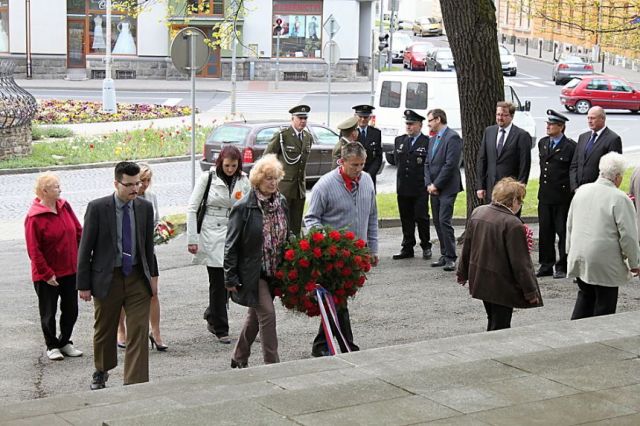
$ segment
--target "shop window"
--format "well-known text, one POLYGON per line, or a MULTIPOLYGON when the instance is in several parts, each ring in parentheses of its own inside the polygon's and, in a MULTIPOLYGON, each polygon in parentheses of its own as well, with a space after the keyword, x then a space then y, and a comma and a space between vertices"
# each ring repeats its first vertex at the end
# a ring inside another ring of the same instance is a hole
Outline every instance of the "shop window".
POLYGON ((272 35, 272 56, 295 58, 318 58, 322 56, 321 50, 322 22, 322 0, 273 0, 272 35), (278 20, 281 20, 280 31, 276 29, 278 20), (279 53, 276 52, 279 38, 279 53))
POLYGON ((0 0, 0 52, 9 52, 9 29, 8 0, 0 0))
POLYGON ((195 15, 224 15, 224 0, 187 0, 187 9, 190 14, 195 15))

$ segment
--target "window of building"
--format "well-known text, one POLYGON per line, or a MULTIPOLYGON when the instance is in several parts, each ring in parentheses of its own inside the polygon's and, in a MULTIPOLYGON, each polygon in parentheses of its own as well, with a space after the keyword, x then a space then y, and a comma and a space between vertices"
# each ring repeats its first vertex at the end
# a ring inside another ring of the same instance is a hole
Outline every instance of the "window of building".
POLYGON ((322 56, 321 48, 322 28, 322 0, 273 0, 272 33, 272 56, 296 58, 318 58, 322 56), (280 31, 276 29, 280 21, 280 31), (277 51, 279 38, 279 53, 277 51))
POLYGON ((187 7, 190 14, 197 15, 224 15, 224 0, 187 0, 187 7))
POLYGON ((0 0, 0 52, 9 52, 9 21, 8 8, 9 10, 8 0, 0 0))
POLYGON ((422 110, 427 109, 427 83, 408 83, 406 91, 406 108, 411 109, 415 109, 422 110))

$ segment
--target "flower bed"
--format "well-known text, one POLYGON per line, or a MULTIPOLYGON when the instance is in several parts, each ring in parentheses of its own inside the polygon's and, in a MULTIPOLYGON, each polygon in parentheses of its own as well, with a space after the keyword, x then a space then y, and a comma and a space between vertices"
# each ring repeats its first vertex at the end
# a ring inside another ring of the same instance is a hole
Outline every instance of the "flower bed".
POLYGON ((283 261, 276 273, 274 283, 276 296, 280 297, 283 304, 286 308, 304 313, 311 317, 321 314, 315 294, 316 285, 321 285, 331 294, 337 307, 344 306, 350 297, 354 297, 367 279, 366 274, 371 268, 371 257, 365 241, 356 238, 353 232, 324 227, 311 229, 307 235, 290 241, 285 248, 283 261))
POLYGON ((183 116, 191 114, 191 108, 184 106, 168 106, 149 104, 135 104, 117 103, 117 114, 105 113, 101 111, 102 103, 74 100, 39 100, 36 114, 33 120, 35 124, 72 124, 98 122, 131 121, 183 116))

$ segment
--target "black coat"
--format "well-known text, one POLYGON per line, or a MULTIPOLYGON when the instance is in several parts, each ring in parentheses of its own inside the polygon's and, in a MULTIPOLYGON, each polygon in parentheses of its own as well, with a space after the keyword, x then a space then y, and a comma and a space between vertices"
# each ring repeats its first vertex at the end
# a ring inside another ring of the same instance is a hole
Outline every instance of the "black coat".
POLYGON ((366 151, 367 155, 364 171, 374 176, 376 175, 382 164, 382 158, 383 154, 381 136, 381 131, 375 127, 367 126, 366 131, 366 137, 363 142, 360 138, 358 139, 362 144, 366 151))
POLYGON ((463 145, 463 141, 456 131, 448 127, 443 134, 439 144, 435 153, 432 158, 433 145, 436 141, 436 136, 430 138, 427 152, 429 160, 425 163, 425 188, 433 183, 438 190, 440 195, 449 195, 456 194, 463 190, 461 179, 460 166, 463 145))
POLYGON ((586 183, 595 182, 599 175, 599 162, 601 157, 609 152, 614 151, 622 154, 622 144, 620 136, 606 127, 602 130, 597 138, 594 146, 588 157, 585 157, 586 146, 593 132, 589 131, 584 133, 579 136, 577 146, 572 159, 570 173, 570 180, 571 190, 574 191, 580 186, 586 183))
POLYGON ((412 148, 411 145, 411 137, 404 135, 396 137, 394 153, 396 159, 397 169, 397 195, 404 196, 414 197, 426 194, 426 188, 424 182, 424 170, 425 164, 428 158, 427 152, 429 140, 425 135, 420 134, 412 148))
POLYGON ((563 137, 555 148, 551 150, 549 146, 550 137, 546 136, 540 139, 538 143, 538 147, 540 159, 540 183, 538 195, 539 202, 543 204, 570 204, 573 194, 570 188, 570 167, 577 143, 563 135, 563 137))
POLYGON ((499 129, 497 125, 489 126, 485 130, 478 155, 477 172, 477 190, 486 190, 487 194, 485 200, 489 202, 493 188, 498 181, 505 177, 512 177, 521 182, 526 184, 529 176, 531 163, 531 136, 524 130, 512 124, 500 155, 497 155, 496 142, 499 129))
MULTIPOLYGON (((258 305, 258 283, 261 276, 263 235, 263 215, 258 205, 258 201, 254 190, 252 190, 235 204, 230 211, 224 255, 224 265, 225 287, 237 287, 238 293, 231 293, 233 301, 241 305, 252 307, 258 305)), ((288 210, 285 197, 278 193, 282 207, 285 211, 285 217, 288 217, 288 210)))

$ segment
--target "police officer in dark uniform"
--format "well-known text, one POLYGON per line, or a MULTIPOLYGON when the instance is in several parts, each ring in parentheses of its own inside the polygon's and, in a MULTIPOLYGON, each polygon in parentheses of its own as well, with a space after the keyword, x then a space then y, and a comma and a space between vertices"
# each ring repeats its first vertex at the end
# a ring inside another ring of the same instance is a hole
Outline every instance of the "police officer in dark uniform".
POLYGON ((306 177, 306 165, 310 152, 313 139, 310 133, 306 130, 307 120, 310 109, 309 105, 299 105, 288 110, 292 115, 291 126, 274 134, 263 154, 275 153, 283 166, 285 174, 279 185, 279 191, 286 197, 289 213, 289 225, 292 232, 296 235, 300 235, 303 211, 305 203, 306 191, 305 181, 306 177))
POLYGON ((430 259, 432 255, 430 237, 428 207, 428 195, 425 184, 424 175, 424 166, 428 158, 427 154, 429 139, 421 133, 422 125, 425 118, 412 110, 405 110, 404 115, 406 126, 406 134, 395 138, 394 154, 397 160, 397 201, 401 221, 403 237, 401 251, 397 254, 393 255, 393 259, 401 259, 414 257, 414 247, 416 243, 415 228, 417 226, 424 259, 430 259))
POLYGON ((570 188, 570 166, 577 143, 564 135, 565 123, 570 120, 565 116, 553 110, 549 109, 547 113, 546 131, 547 135, 538 141, 541 175, 538 195, 539 235, 539 259, 540 267, 536 275, 539 277, 551 275, 555 278, 565 278, 567 269, 566 236, 566 225, 568 213, 573 194, 570 188), (556 258, 555 246, 556 234, 559 238, 558 247, 558 258, 556 258))
POLYGON ((375 189, 376 183, 376 176, 382 165, 383 152, 382 148, 381 131, 375 127, 369 126, 372 112, 375 108, 370 105, 357 105, 351 108, 355 109, 355 114, 358 119, 358 131, 359 133, 357 141, 361 143, 365 149, 367 154, 367 158, 365 163, 364 170, 371 176, 375 189))

